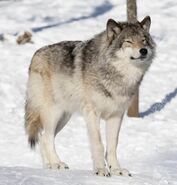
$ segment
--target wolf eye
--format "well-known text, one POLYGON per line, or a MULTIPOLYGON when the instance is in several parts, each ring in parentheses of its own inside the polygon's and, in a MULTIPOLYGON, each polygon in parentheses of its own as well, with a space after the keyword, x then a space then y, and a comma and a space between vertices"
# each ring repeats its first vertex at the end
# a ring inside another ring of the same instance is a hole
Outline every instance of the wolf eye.
POLYGON ((133 42, 129 40, 125 40, 126 43, 132 44, 133 42))
POLYGON ((146 39, 143 39, 142 42, 145 43, 146 43, 146 39))

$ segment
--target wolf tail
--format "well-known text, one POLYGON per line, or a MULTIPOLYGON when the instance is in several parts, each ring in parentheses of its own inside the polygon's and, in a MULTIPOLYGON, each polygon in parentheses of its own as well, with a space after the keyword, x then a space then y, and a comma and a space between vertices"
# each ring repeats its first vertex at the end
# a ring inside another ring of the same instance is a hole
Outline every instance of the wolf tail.
POLYGON ((34 149, 36 145, 36 144, 38 141, 38 134, 39 132, 42 128, 41 120, 40 119, 40 115, 39 111, 32 107, 31 103, 27 101, 25 107, 25 129, 28 136, 28 141, 30 145, 31 149, 34 149))

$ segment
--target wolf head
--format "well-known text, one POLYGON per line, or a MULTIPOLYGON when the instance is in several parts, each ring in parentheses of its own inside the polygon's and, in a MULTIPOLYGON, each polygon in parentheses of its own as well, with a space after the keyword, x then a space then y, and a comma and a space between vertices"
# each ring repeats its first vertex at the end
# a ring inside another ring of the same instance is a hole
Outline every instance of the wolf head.
POLYGON ((111 54, 118 59, 122 61, 127 61, 138 67, 142 67, 146 68, 150 65, 155 54, 155 44, 151 37, 149 33, 150 26, 151 24, 151 20, 149 16, 147 16, 140 22, 133 23, 123 22, 117 22, 112 19, 109 19, 107 23, 107 28, 106 30, 107 34, 108 50, 110 54, 111 54))

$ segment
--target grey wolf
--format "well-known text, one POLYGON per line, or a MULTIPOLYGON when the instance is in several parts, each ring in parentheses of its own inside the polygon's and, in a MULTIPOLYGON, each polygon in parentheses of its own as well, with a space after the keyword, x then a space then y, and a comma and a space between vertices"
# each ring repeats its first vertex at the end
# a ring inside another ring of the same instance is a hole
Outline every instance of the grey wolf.
POLYGON ((95 174, 102 176, 117 175, 131 176, 128 170, 121 168, 117 158, 116 151, 118 142, 118 138, 123 116, 130 104, 132 99, 140 84, 145 73, 151 64, 155 54, 155 44, 149 33, 151 21, 149 15, 140 22, 128 23, 130 22, 117 22, 112 19, 108 19, 106 30, 87 41, 65 41, 55 44, 43 47, 36 52, 33 57, 29 69, 29 77, 27 87, 27 95, 25 111, 25 126, 28 136, 28 140, 32 148, 39 142, 44 166, 48 168, 57 169, 67 169, 68 165, 61 161, 55 150, 54 139, 58 132, 66 125, 72 114, 76 111, 80 112, 83 116, 87 124, 88 132, 91 148, 94 170, 95 174), (107 144, 106 149, 106 153, 104 156, 104 148, 101 140, 100 131, 100 119, 106 120, 106 138, 107 144))

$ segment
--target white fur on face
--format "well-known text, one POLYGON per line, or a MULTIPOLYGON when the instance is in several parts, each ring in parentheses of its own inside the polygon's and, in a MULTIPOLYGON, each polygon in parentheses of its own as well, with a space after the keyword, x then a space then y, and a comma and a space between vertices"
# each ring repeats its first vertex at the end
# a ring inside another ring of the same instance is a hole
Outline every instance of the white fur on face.
POLYGON ((121 48, 121 49, 117 51, 116 55, 118 58, 119 59, 125 60, 126 58, 128 61, 133 54, 134 53, 132 48, 131 47, 127 47, 125 48, 121 48))
POLYGON ((143 47, 146 48, 148 51, 148 53, 145 58, 141 58, 141 56, 140 52, 139 52, 141 48, 136 48, 128 47, 124 47, 126 48, 121 48, 121 49, 117 51, 116 56, 117 56, 119 60, 123 60, 130 61, 132 64, 137 65, 147 65, 149 64, 150 66, 151 62, 153 53, 151 49, 148 47, 143 47))

